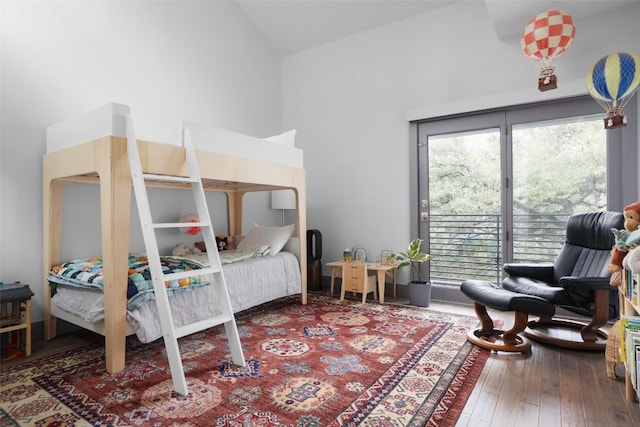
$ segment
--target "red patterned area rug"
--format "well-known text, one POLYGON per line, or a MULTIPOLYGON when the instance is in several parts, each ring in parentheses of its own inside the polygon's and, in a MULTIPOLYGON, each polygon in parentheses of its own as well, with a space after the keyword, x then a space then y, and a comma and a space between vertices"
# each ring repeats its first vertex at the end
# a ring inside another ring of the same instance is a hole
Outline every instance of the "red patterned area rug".
POLYGON ((362 303, 311 296, 308 305, 300 305, 299 297, 285 298, 239 314, 237 320, 247 365, 243 368, 232 365, 223 326, 181 338, 180 345, 189 391, 188 397, 174 393, 163 341, 143 344, 134 339, 127 340, 127 362, 123 372, 111 374, 104 370, 104 348, 93 345, 2 369, 0 373, 0 426, 151 426, 155 427, 226 426, 454 426, 490 352, 466 342, 466 331, 477 326, 477 318, 390 304, 362 303))

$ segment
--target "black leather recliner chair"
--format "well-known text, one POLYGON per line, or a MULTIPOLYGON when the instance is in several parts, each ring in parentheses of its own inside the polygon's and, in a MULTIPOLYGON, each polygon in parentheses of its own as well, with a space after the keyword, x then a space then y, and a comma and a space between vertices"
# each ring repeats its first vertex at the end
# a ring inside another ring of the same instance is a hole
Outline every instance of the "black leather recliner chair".
POLYGON ((503 281, 503 288, 514 292, 537 296, 549 301, 556 306, 590 318, 588 323, 555 317, 541 317, 528 323, 525 335, 532 339, 568 348, 587 350, 604 350, 608 334, 599 329, 609 320, 619 316, 618 288, 609 284, 610 274, 605 271, 609 263, 611 249, 615 242, 611 228, 622 229, 624 225, 624 216, 619 212, 595 212, 572 215, 567 222, 565 242, 557 257, 552 265, 520 264, 504 264, 504 270, 508 275, 503 281), (580 335, 576 338, 567 333, 567 329, 580 329, 580 335))

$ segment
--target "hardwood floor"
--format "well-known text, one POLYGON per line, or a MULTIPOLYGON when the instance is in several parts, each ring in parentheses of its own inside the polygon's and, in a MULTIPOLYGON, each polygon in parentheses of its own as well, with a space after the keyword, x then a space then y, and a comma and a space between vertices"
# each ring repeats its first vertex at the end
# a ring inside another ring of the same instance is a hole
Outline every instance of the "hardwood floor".
MULTIPOLYGON (((640 426, 640 407, 637 403, 625 400, 625 381, 609 379, 606 374, 604 353, 569 351, 533 342, 531 354, 492 353, 457 423, 456 427, 507 426, 530 427, 581 426, 614 427, 640 426)), ((92 342, 103 340, 101 336, 84 331, 65 335, 48 342, 33 342, 32 359, 65 349, 70 349, 92 342)), ((471 306, 445 304, 432 301, 430 309, 470 315, 475 316, 471 306)), ((510 328, 513 321, 511 313, 490 311, 491 318, 504 320, 504 329, 510 328)), ((1 363, 3 367, 26 360, 20 359, 1 363)), ((389 298, 391 302, 406 304, 406 300, 389 298)), ((621 365, 617 373, 622 374, 621 365)))
MULTIPOLYGON (((612 380, 606 376, 604 352, 584 352, 562 349, 534 342, 530 354, 492 352, 456 426, 460 427, 503 426, 533 427, 606 426, 640 426, 640 407, 637 402, 627 401, 625 397, 625 385, 623 380, 612 380)), ((474 316, 473 307, 435 303, 429 307, 435 310, 453 311, 474 316)), ((513 323, 513 314, 490 310, 491 317, 495 320, 504 320, 504 329, 509 329, 513 323)), ((616 371, 621 377, 624 371, 620 365, 616 371)))
POLYGON ((57 336, 55 339, 49 341, 37 340, 32 343, 32 351, 31 356, 8 360, 4 360, 0 362, 0 368, 4 368, 23 363, 29 360, 47 356, 53 354, 75 349, 91 343, 99 342, 104 343, 104 338, 100 335, 83 329, 62 335, 57 336))

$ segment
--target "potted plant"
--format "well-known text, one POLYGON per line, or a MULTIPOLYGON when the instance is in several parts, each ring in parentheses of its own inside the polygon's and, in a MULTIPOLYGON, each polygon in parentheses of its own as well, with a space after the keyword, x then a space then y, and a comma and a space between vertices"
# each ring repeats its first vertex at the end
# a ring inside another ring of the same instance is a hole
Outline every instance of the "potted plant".
POLYGON ((420 251, 423 239, 414 239, 409 244, 405 252, 396 252, 390 255, 390 258, 398 262, 398 268, 410 266, 409 295, 410 303, 415 306, 428 307, 430 302, 431 288, 431 284, 422 278, 420 270, 420 264, 426 261, 432 260, 432 255, 420 251))

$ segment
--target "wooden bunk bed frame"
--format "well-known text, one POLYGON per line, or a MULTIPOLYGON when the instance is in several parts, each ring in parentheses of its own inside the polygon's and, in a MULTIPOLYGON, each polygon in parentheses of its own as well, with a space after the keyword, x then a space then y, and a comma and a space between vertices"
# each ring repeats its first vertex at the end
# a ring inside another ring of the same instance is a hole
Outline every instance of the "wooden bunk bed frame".
MULTIPOLYGON (((60 252, 62 221, 63 191, 68 183, 94 183, 100 186, 102 252, 104 272, 104 331, 98 331, 105 336, 106 370, 110 373, 121 372, 125 367, 126 318, 130 215, 132 185, 127 153, 127 142, 124 137, 108 136, 48 153, 43 157, 44 313, 45 339, 49 340, 56 335, 56 319, 51 312, 51 292, 47 274, 52 266, 61 263, 60 252)), ((293 189, 297 197, 297 211, 296 228, 299 241, 299 261, 301 272, 301 304, 307 304, 306 219, 305 170, 300 168, 196 150, 202 179, 206 190, 221 191, 227 195, 229 235, 242 235, 242 217, 243 195, 248 192, 293 189)), ((185 150, 179 146, 138 140, 143 172, 153 174, 186 175, 185 150)), ((170 188, 176 185, 168 183, 158 185, 170 188)))

